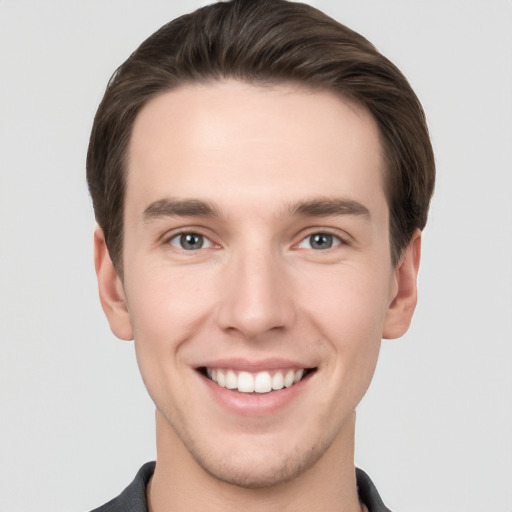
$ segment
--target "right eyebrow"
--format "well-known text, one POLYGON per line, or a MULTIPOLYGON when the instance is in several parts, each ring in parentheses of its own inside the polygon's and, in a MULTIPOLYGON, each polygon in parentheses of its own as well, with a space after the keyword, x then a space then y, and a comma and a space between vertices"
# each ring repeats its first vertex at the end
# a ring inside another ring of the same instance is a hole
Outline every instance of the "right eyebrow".
POLYGON ((149 221, 156 218, 169 217, 181 217, 192 216, 215 217, 220 217, 219 208, 213 203, 195 199, 182 199, 164 198, 151 203, 143 212, 143 221, 149 221))

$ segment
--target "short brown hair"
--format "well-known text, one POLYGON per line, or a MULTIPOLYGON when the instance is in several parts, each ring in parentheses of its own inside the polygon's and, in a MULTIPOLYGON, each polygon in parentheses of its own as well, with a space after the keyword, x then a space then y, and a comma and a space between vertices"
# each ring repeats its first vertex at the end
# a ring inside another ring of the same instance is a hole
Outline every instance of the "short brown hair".
POLYGON ((143 42, 116 71, 110 80, 94 120, 87 157, 87 178, 97 221, 103 230, 110 255, 118 271, 122 273, 123 218, 125 187, 125 165, 133 124, 138 113, 145 104, 157 95, 187 83, 233 78, 249 82, 279 83, 294 82, 310 88, 330 91, 366 107, 371 112, 379 127, 386 163, 385 191, 390 211, 390 246, 393 264, 397 265, 402 250, 409 242, 415 229, 425 227, 435 176, 434 157, 423 110, 419 101, 403 74, 365 38, 309 5, 281 0, 233 0, 207 6, 171 21, 143 42))

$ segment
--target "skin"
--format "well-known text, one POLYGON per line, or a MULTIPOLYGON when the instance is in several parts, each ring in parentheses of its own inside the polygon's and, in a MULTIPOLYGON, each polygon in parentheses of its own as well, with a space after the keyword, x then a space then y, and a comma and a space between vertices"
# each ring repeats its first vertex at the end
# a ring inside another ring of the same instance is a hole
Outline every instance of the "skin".
POLYGON ((407 331, 416 303, 416 280, 420 255, 420 233, 416 232, 396 269, 390 261, 389 214, 383 187, 383 159, 377 126, 368 111, 327 92, 314 92, 293 85, 258 86, 236 81, 222 81, 198 85, 188 85, 158 96, 145 106, 135 121, 128 160, 122 283, 110 259, 100 227, 95 234, 95 259, 101 301, 113 332, 121 339, 134 339, 139 366, 146 386, 156 406, 157 466, 148 494, 151 511, 236 510, 362 510, 357 497, 353 460, 355 409, 372 379, 382 338, 395 338, 407 331), (292 398, 271 411, 254 414, 228 408, 216 398, 211 382, 197 371, 198 364, 235 358, 247 364, 279 357, 316 370, 298 386, 292 398), (205 238, 201 249, 185 250, 180 244, 180 233, 195 233, 205 238), (181 208, 185 199, 212 205, 215 213, 181 208), (326 233, 333 246, 319 250, 310 237, 314 234, 326 233), (325 205, 336 205, 327 213, 325 205))

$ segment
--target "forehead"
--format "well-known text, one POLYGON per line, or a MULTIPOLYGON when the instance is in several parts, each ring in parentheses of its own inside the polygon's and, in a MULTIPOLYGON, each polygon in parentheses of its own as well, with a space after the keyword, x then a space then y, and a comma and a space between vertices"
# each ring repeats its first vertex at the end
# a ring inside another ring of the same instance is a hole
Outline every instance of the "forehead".
POLYGON ((127 200, 140 202, 139 208, 145 208, 143 203, 165 197, 209 198, 214 201, 235 203, 242 190, 245 203, 252 197, 294 202, 296 194, 315 196, 358 194, 366 196, 366 201, 383 200, 383 161, 377 125, 370 114, 363 108, 328 92, 313 91, 294 85, 262 86, 231 80, 210 83, 187 85, 162 94, 147 103, 136 118, 129 150, 127 184, 127 200))

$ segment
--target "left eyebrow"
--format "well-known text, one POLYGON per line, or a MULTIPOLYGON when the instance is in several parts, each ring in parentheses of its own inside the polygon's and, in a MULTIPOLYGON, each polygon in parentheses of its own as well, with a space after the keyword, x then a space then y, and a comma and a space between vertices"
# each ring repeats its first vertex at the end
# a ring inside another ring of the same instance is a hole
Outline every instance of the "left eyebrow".
POLYGON ((350 215, 367 217, 369 220, 371 216, 368 208, 359 202, 352 200, 333 198, 318 198, 299 202, 289 206, 289 214, 293 216, 317 216, 324 217, 331 216, 350 215))

